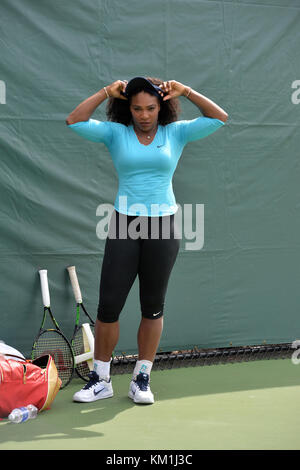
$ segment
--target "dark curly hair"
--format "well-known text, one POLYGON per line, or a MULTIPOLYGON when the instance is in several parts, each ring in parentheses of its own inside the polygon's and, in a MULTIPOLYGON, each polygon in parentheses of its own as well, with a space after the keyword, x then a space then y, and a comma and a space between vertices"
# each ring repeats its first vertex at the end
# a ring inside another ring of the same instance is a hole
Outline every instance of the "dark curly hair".
MULTIPOLYGON (((116 98, 109 98, 106 109, 106 114, 109 121, 117 122, 123 124, 127 126, 132 124, 132 116, 130 111, 130 107, 131 97, 137 94, 142 91, 147 91, 147 93, 155 95, 148 89, 140 88, 135 91, 135 93, 130 96, 128 100, 124 100, 116 98)), ((158 116, 158 124, 163 125, 163 126, 175 121, 177 121, 181 110, 180 105, 178 98, 175 98, 164 101, 160 99, 160 110, 158 116)), ((163 82, 161 79, 153 77, 145 77, 155 85, 160 86, 163 82)))

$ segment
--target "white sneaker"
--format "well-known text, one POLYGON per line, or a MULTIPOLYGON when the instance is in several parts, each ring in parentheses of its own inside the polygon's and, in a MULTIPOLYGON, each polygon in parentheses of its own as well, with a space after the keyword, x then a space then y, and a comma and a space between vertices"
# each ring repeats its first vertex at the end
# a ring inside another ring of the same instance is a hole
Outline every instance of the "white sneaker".
POLYGON ((135 380, 131 380, 128 396, 136 403, 145 404, 154 404, 154 397, 150 389, 149 382, 150 384, 150 379, 149 375, 144 373, 139 373, 135 380))
POLYGON ((113 396, 113 390, 111 380, 110 378, 108 382, 103 379, 99 379, 99 377, 95 371, 91 371, 88 375, 90 379, 88 383, 79 391, 73 395, 73 401, 78 402, 92 402, 101 399, 109 398, 113 396))

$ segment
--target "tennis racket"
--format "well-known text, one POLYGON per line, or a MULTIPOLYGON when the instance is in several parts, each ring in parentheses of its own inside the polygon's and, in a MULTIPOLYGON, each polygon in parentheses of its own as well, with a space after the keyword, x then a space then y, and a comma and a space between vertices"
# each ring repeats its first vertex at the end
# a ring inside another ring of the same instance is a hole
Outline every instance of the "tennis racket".
POLYGON ((94 346, 94 330, 95 322, 88 313, 83 302, 80 288, 75 266, 69 266, 68 270, 71 283, 76 303, 76 317, 73 335, 71 342, 75 359, 75 365, 77 374, 85 381, 89 380, 88 374, 93 368, 94 346), (80 314, 82 311, 88 321, 85 323, 80 323, 80 314))
POLYGON ((48 354, 52 356, 58 372, 59 377, 62 381, 61 388, 63 388, 71 381, 75 366, 75 362, 73 352, 70 343, 60 330, 59 326, 52 313, 50 306, 50 298, 47 273, 47 270, 44 269, 39 271, 44 311, 42 322, 36 338, 33 343, 31 356, 32 360, 44 355, 48 354), (54 328, 45 328, 47 315, 48 313, 53 324, 54 328))

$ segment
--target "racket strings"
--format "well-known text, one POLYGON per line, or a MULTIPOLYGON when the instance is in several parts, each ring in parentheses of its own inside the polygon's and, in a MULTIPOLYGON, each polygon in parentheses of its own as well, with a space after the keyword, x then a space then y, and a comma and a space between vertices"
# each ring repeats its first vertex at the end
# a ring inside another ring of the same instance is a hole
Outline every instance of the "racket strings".
POLYGON ((59 377, 62 381, 61 389, 69 382, 71 378, 73 373, 74 363, 72 352, 69 345, 62 335, 58 331, 55 330, 51 331, 47 331, 40 335, 34 347, 33 354, 35 358, 48 354, 52 356, 58 372, 59 377))

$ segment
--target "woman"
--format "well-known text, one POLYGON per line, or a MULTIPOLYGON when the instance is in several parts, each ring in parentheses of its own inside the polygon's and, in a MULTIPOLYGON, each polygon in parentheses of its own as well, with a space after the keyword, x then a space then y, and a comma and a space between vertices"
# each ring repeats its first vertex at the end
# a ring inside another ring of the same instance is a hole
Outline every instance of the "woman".
POLYGON ((150 77, 134 77, 130 82, 118 80, 105 87, 81 103, 68 117, 66 122, 73 131, 87 139, 105 144, 109 150, 118 174, 119 186, 106 242, 101 274, 99 303, 95 331, 94 369, 86 386, 74 395, 73 401, 87 402, 114 396, 110 376, 110 365, 112 354, 119 337, 119 316, 135 278, 139 275, 140 299, 142 316, 138 332, 138 358, 130 384, 129 397, 136 403, 155 403, 150 387, 150 374, 162 333, 164 301, 169 278, 179 250, 179 241, 174 223, 174 214, 178 210, 172 187, 172 177, 183 149, 187 143, 211 134, 225 123, 228 117, 227 113, 211 100, 192 89, 175 80, 165 81, 150 77), (185 97, 201 109, 203 116, 190 121, 178 121, 179 96, 185 97), (91 119, 92 112, 108 98, 107 113, 108 120, 103 122, 91 119), (164 229, 167 225, 170 229, 166 238, 164 229), (136 232, 137 226, 144 226, 142 231, 136 232))

